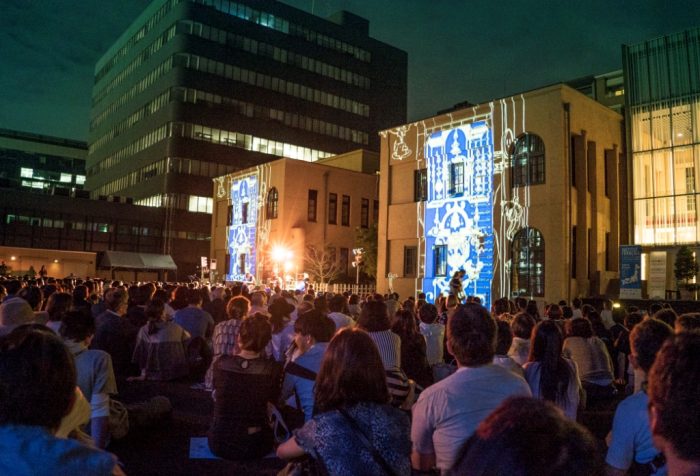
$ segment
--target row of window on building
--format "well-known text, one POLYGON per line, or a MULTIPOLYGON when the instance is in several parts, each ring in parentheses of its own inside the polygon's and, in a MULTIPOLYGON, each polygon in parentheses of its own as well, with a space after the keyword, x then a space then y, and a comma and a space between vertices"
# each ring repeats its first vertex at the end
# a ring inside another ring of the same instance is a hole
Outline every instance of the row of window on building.
POLYGON ((34 228, 59 229, 68 231, 73 230, 83 232, 92 232, 108 234, 115 233, 119 235, 153 237, 169 236, 173 238, 192 240, 211 240, 210 234, 197 232, 174 230, 170 232, 162 232, 161 228, 155 227, 126 224, 118 224, 102 222, 95 222, 88 220, 73 220, 65 218, 50 218, 35 216, 16 214, 6 214, 4 223, 8 225, 24 225, 34 228))

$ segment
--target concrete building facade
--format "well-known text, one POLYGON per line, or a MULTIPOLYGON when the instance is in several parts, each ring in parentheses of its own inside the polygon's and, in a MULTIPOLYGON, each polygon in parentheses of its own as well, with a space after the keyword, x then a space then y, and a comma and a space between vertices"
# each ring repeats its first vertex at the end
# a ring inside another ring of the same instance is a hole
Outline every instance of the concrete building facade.
POLYGON ((378 202, 378 154, 360 150, 311 163, 292 159, 281 159, 214 179, 214 207, 212 217, 212 247, 210 256, 217 260, 218 275, 228 280, 245 280, 246 273, 252 274, 256 279, 266 281, 274 275, 295 277, 304 272, 314 275, 314 269, 323 264, 337 268, 336 279, 354 277, 352 249, 356 247, 355 228, 368 228, 377 224, 378 202))
POLYGON ((325 20, 274 0, 154 0, 96 64, 92 104, 86 186, 93 197, 128 197, 138 204, 166 209, 162 226, 166 250, 181 265, 191 270, 209 250, 212 199, 210 193, 212 178, 283 157, 311 161, 359 148, 378 149, 377 131, 406 120, 406 53, 369 37, 369 22, 346 11, 325 20))
POLYGON ((617 278, 619 245, 627 242, 626 201, 623 120, 620 115, 566 85, 556 85, 458 110, 382 132, 379 199, 378 290, 392 289, 404 296, 423 290, 431 300, 447 290, 453 272, 465 269, 465 293, 478 296, 486 303, 502 296, 521 296, 551 302, 580 296, 604 294, 617 278))

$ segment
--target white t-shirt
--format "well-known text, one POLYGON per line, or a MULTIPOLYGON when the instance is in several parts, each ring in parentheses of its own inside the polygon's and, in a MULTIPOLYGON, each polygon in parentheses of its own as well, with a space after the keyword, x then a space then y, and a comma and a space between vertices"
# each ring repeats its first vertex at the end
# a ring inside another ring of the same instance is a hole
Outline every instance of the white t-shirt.
POLYGON ((443 362, 444 350, 445 326, 438 323, 427 324, 423 322, 420 322, 419 327, 420 332, 424 337, 426 341, 426 354, 428 362, 430 366, 443 362))
POLYGON ((348 327, 352 328, 355 324, 354 320, 350 317, 340 312, 329 312, 328 317, 334 322, 336 327, 336 331, 342 329, 340 328, 348 327))
POLYGON ((463 445, 482 421, 506 399, 512 396, 531 396, 530 388, 524 379, 501 367, 491 364, 478 367, 462 367, 450 376, 425 389, 412 409, 413 415, 411 435, 414 450, 424 454, 435 453, 437 467, 444 471, 452 467, 463 445))

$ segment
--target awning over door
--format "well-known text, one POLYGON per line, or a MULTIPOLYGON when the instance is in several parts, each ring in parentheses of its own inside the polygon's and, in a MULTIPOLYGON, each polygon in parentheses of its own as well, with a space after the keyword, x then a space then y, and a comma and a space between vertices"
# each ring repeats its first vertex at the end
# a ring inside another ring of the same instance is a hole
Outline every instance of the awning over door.
POLYGON ((99 262, 99 268, 113 268, 136 270, 176 270, 177 268, 171 256, 156 254, 115 251, 104 251, 99 262))

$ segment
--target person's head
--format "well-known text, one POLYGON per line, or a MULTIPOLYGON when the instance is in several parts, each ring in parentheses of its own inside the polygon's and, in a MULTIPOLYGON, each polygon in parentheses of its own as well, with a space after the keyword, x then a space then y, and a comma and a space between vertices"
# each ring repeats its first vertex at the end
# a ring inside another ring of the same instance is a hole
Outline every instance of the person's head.
POLYGON ((331 341, 324 355, 316 381, 315 392, 315 409, 317 413, 322 413, 359 402, 373 402, 383 404, 388 403, 390 399, 384 368, 377 347, 367 333, 359 329, 350 329, 346 328, 337 333, 331 341))
POLYGON ((532 331, 536 323, 534 319, 530 314, 524 312, 520 312, 516 314, 511 323, 511 329, 514 337, 517 337, 523 339, 530 339, 532 331))
POLYGON ((73 298, 76 303, 81 303, 86 300, 89 295, 88 288, 84 285, 77 285, 73 290, 73 298))
POLYGON ((35 325, 27 325, 19 327, 0 339, 0 426, 13 424, 44 427, 49 430, 57 429, 63 417, 68 414, 74 400, 74 390, 76 383, 76 373, 72 356, 60 339, 47 328, 35 325))
POLYGON ((95 334, 95 321, 90 313, 79 311, 69 311, 63 316, 62 323, 60 330, 60 334, 64 339, 79 342, 83 342, 95 334))
POLYGON ((592 312, 596 312, 594 306, 590 304, 583 304, 581 307, 581 312, 583 317, 588 317, 592 312))
POLYGON ((556 304, 550 304, 546 309, 545 314, 548 319, 553 320, 558 320, 562 319, 562 312, 560 307, 556 304))
POLYGON ((624 322, 624 326, 630 331, 638 324, 643 321, 643 317, 641 313, 637 311, 631 311, 625 315, 624 322))
POLYGON ((674 328, 676 333, 687 331, 692 331, 700 329, 700 313, 685 313, 678 317, 678 318, 675 322, 674 328))
POLYGON ((510 324, 506 320, 500 319, 496 319, 497 329, 497 338, 495 354, 498 355, 507 355, 508 351, 512 345, 513 337, 510 324))
POLYGON ((572 304, 573 308, 576 309, 580 309, 582 304, 582 300, 579 298, 577 297, 573 299, 572 304))
POLYGON ((466 443, 452 470, 454 474, 467 474, 471 476, 556 476, 560 475, 575 476, 602 476, 604 472, 604 461, 596 440, 587 429, 566 417, 551 403, 527 397, 512 397, 505 401, 478 426, 476 431, 466 443))
POLYGON ((271 340, 272 332, 271 326, 267 318, 261 315, 257 314, 242 320, 239 333, 239 341, 241 349, 253 352, 262 352, 271 340))
POLYGON ((419 318, 423 323, 428 324, 433 324, 437 320, 438 312, 437 308, 434 304, 426 303, 421 306, 418 311, 419 318))
POLYGON ((663 305, 661 303, 657 302, 652 302, 654 303, 651 303, 648 309, 648 313, 650 316, 654 316, 655 314, 663 309, 663 305))
POLYGON ((571 306, 565 305, 566 306, 561 306, 562 316, 563 319, 566 320, 571 319, 573 316, 573 310, 571 306))
POLYGON ((510 312, 510 304, 507 298, 503 297, 493 302, 493 313, 494 317, 498 317, 502 314, 510 312))
POLYGON ((0 335, 8 334, 16 327, 33 322, 34 318, 34 313, 28 302, 21 298, 17 297, 11 297, 5 299, 0 305, 0 335))
POLYGON ((566 337, 576 337, 589 338, 593 336, 593 332, 591 322, 584 318, 574 318, 574 319, 567 321, 565 325, 566 337))
POLYGON ((325 296, 323 294, 319 293, 319 295, 314 299, 313 304, 315 309, 324 314, 327 314, 329 311, 328 303, 325 296))
POLYGON ((668 459, 671 455, 685 461, 700 464, 700 414, 697 410, 697 400, 700 393, 700 332, 684 332, 666 341, 659 352, 649 373, 648 388, 650 423, 655 446, 665 454, 668 459))
POLYGON ((490 363, 493 359, 495 353, 497 328, 496 323, 485 308, 477 304, 468 304, 460 306, 448 322, 447 329, 447 343, 448 349, 455 357, 460 366, 475 367, 490 363))
POLYGON ((328 305, 330 312, 343 312, 345 308, 346 304, 346 297, 341 294, 335 294, 330 300, 328 305))
POLYGON ((188 288, 186 296, 188 306, 201 306, 203 301, 202 294, 200 290, 196 288, 188 288))
POLYGON ((273 333, 279 333, 284 327, 289 318, 290 314, 295 310, 294 306, 290 304, 282 297, 276 297, 268 307, 268 311, 270 314, 270 322, 273 328, 273 333))
POLYGON ((523 297, 517 297, 515 300, 515 305, 516 307, 515 312, 522 312, 526 310, 528 301, 523 297))
POLYGON ((267 301, 265 293, 261 291, 257 291, 251 294, 250 298, 251 306, 258 307, 263 307, 265 306, 267 301))
POLYGON ((242 319, 247 316, 250 309, 251 303, 248 299, 242 296, 238 295, 229 300, 226 307, 226 312, 228 319, 242 319))
POLYGON ((531 315, 531 316, 537 320, 541 319, 540 318, 539 309, 536 301, 532 300, 530 300, 527 305, 526 308, 526 312, 531 315))
POLYGON ((294 328, 295 334, 294 341, 296 345, 302 352, 306 352, 310 347, 319 342, 329 342, 333 336, 336 330, 334 322, 329 318, 316 309, 312 309, 304 313, 300 314, 294 324, 294 328))
POLYGON ((72 297, 69 293, 55 292, 50 295, 48 299, 46 310, 49 316, 49 321, 61 321, 63 316, 70 308, 72 304, 72 297))
POLYGON ((146 302, 144 314, 148 320, 148 335, 155 334, 158 330, 158 323, 162 322, 165 318, 165 303, 159 299, 155 298, 146 302))
POLYGON ((657 354, 663 344, 673 333, 672 328, 666 323, 654 318, 644 320, 631 331, 629 339, 632 352, 630 358, 630 360, 633 366, 640 369, 646 373, 651 369, 657 354))
POLYGON ((125 309, 127 302, 128 298, 127 294, 123 289, 119 288, 109 288, 105 293, 104 301, 107 308, 112 311, 116 313, 121 314, 125 309))
POLYGON ((23 299, 29 303, 30 307, 34 310, 38 310, 43 302, 43 294, 41 290, 38 286, 27 286, 18 291, 17 296, 23 299))
POLYGON ((675 326, 675 322, 677 318, 677 314, 673 309, 669 308, 664 308, 650 315, 655 319, 657 319, 664 322, 673 328, 675 326))
POLYGON ((401 309, 396 312, 392 328, 393 332, 401 336, 419 335, 419 333, 414 314, 410 311, 403 309, 401 309))
POLYGON ((369 332, 375 332, 388 330, 391 328, 391 324, 386 305, 383 301, 375 300, 367 302, 362 308, 357 323, 358 327, 369 332))

